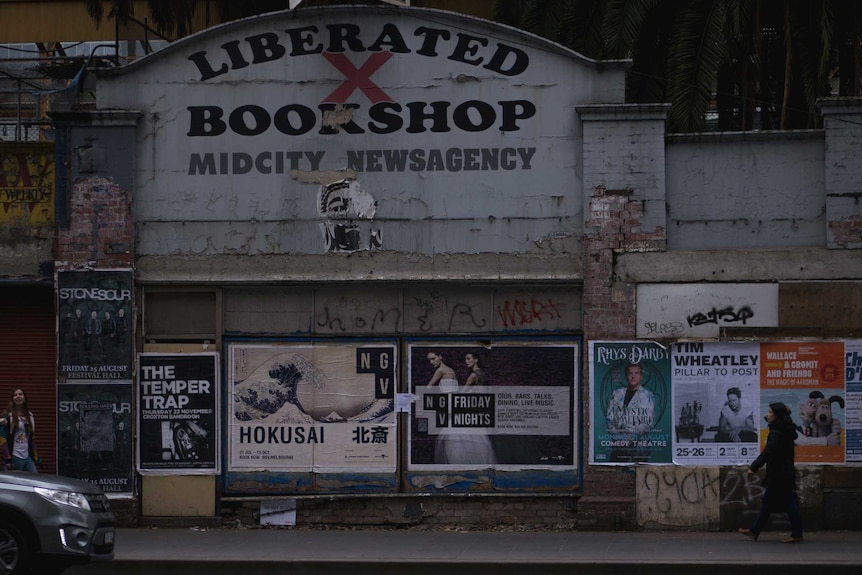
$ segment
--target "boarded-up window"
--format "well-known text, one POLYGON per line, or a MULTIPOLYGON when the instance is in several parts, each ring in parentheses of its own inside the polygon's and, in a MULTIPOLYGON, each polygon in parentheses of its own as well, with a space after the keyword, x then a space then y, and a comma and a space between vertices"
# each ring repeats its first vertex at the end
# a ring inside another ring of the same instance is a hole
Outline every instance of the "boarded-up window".
POLYGON ((172 340, 192 340, 205 339, 215 341, 217 332, 217 296, 215 291, 146 291, 144 301, 144 333, 147 340, 161 339, 172 340))

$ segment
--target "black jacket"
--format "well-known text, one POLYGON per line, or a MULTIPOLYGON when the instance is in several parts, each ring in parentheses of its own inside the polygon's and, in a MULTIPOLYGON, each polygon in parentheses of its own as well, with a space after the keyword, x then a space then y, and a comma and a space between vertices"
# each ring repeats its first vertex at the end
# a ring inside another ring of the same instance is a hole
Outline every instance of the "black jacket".
POLYGON ((794 464, 795 454, 795 447, 794 442, 798 435, 792 422, 783 422, 775 421, 769 425, 769 432, 765 447, 749 468, 755 473, 766 464, 766 476, 762 484, 767 486, 774 492, 789 493, 796 490, 796 477, 794 464))

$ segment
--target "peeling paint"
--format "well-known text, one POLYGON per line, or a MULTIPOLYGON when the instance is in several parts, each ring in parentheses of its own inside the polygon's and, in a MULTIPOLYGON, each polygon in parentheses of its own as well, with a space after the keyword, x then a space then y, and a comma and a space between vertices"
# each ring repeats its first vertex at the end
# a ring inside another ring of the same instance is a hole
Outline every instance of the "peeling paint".
POLYGON ((316 171, 290 170, 288 175, 293 179, 302 183, 328 185, 347 179, 356 178, 356 171, 351 169, 344 169, 342 170, 316 171))
POLYGON ((462 487, 469 487, 486 486, 490 484, 491 478, 487 476, 475 476, 461 475, 454 473, 451 475, 428 475, 414 476, 409 480, 414 488, 424 489, 430 487, 441 489, 458 485, 462 487))
POLYGON ((347 107, 342 104, 336 104, 332 110, 323 110, 322 125, 325 127, 336 129, 340 125, 346 124, 352 122, 355 111, 355 107, 347 106, 347 107))

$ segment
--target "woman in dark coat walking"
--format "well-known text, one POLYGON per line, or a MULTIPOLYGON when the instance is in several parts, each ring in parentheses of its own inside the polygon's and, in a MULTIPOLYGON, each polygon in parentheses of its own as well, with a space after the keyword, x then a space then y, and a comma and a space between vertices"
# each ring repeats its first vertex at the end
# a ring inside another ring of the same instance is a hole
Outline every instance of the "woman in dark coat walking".
POLYGON ((794 464, 795 452, 794 442, 798 435, 787 406, 782 403, 771 403, 766 418, 769 429, 766 445, 760 454, 751 465, 747 473, 751 475, 755 474, 762 466, 766 465, 766 476, 763 483, 766 487, 760 512, 750 528, 739 528, 739 533, 756 540, 768 520, 771 513, 787 512, 791 526, 791 536, 781 540, 782 544, 803 542, 802 522, 796 489, 796 477, 794 464))

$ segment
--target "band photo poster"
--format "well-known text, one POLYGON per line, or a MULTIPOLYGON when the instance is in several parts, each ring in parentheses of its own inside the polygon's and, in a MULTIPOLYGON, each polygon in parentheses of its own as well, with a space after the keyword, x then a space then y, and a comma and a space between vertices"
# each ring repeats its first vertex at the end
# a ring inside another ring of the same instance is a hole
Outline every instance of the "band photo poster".
POLYGON ((57 325, 58 343, 58 379, 61 383, 72 380, 88 380, 96 379, 131 380, 133 375, 134 342, 133 337, 133 319, 134 305, 133 272, 129 270, 88 270, 84 271, 57 271, 57 308, 59 316, 57 325))
POLYGON ((219 414, 220 382, 218 377, 219 355, 215 353, 162 354, 145 352, 138 355, 138 448, 137 453, 138 471, 143 475, 216 474, 220 472, 220 441, 219 414))
POLYGON ((538 469, 569 471, 577 468, 578 451, 576 398, 579 387, 580 342, 561 342, 507 341, 482 345, 455 341, 417 342, 408 344, 408 380, 413 402, 410 418, 408 468, 412 471, 485 469, 489 468, 507 470, 538 469))
POLYGON ((592 416, 590 462, 596 464, 668 463, 672 461, 670 349, 651 341, 611 342, 595 341, 589 343, 592 416))
POLYGON ((397 451, 395 399, 398 368, 396 343, 382 342, 246 343, 228 342, 228 459, 229 471, 263 470, 285 472, 394 472, 397 464, 397 451))
POLYGON ((119 383, 115 382, 78 382, 57 385, 58 401, 57 430, 57 474, 97 484, 105 493, 130 493, 134 492, 132 430, 133 425, 132 408, 132 382, 119 383))

